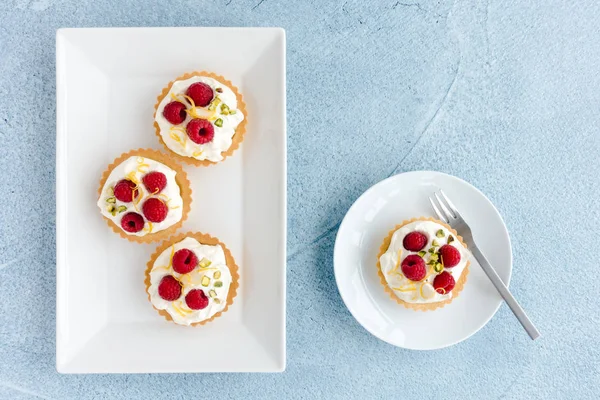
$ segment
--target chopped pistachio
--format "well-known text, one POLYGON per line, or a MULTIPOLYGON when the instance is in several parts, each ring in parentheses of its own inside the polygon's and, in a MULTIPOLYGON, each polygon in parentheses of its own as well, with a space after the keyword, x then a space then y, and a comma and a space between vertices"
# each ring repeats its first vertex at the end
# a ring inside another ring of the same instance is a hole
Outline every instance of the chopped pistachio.
POLYGON ((229 115, 233 115, 236 114, 237 111, 235 110, 230 110, 229 113, 229 115))
POLYGON ((435 260, 431 260, 431 259, 427 262, 427 266, 428 265, 432 266, 436 264, 438 262, 435 260))
POLYGON ((223 120, 220 118, 216 120, 214 124, 216 125, 214 126, 221 127, 223 126, 223 120))
POLYGON ((207 287, 210 283, 210 278, 206 276, 203 276, 201 280, 201 284, 202 286, 207 287))
POLYGON ((222 287, 223 285, 224 284, 220 281, 216 281, 214 284, 215 287, 222 287))
POLYGON ((428 252, 431 253, 435 253, 435 248, 431 247, 432 248, 429 248, 428 252))
POLYGON ((221 114, 226 115, 228 115, 230 109, 228 105, 224 103, 222 103, 220 108, 221 114))
POLYGON ((213 299, 216 304, 220 304, 222 302, 217 298, 215 298, 213 299))
POLYGON ((216 90, 215 88, 216 92, 221 93, 223 92, 223 89, 221 88, 216 88, 216 90))
POLYGON ((210 266, 211 265, 211 261, 206 258, 202 258, 199 263, 199 266, 202 268, 206 268, 210 266))
POLYGON ((208 106, 208 110, 210 111, 214 111, 221 102, 220 98, 217 95, 210 103, 208 106))
POLYGON ((215 271, 213 275, 213 276, 215 279, 219 279, 221 276, 221 272, 219 271, 215 271))
POLYGON ((421 257, 423 258, 427 253, 425 252, 427 251, 419 251, 417 254, 421 257))
POLYGON ((121 213, 127 210, 127 207, 123 205, 122 205, 118 207, 117 210, 118 213, 121 213))
POLYGON ((436 233, 436 236, 440 238, 444 237, 445 235, 443 229, 439 229, 436 233))
POLYGON ((447 243, 449 244, 453 242, 455 240, 453 236, 451 234, 448 238, 447 243))
POLYGON ((109 203, 114 203, 112 204, 116 203, 116 198, 114 197, 110 197, 106 199, 106 202, 109 203))
POLYGON ((442 264, 440 263, 436 263, 434 266, 434 271, 438 273, 442 272, 444 268, 442 264))
POLYGON ((217 295, 217 294, 215 290, 211 290, 209 291, 209 295, 211 298, 215 298, 217 295))
POLYGON ((112 196, 114 195, 114 191, 112 187, 108 187, 107 192, 110 195, 108 196, 112 196))
POLYGON ((439 259, 439 255, 436 253, 430 255, 430 260, 438 261, 439 259))
POLYGON ((439 246, 439 242, 438 244, 437 240, 434 239, 432 242, 432 246, 439 246))

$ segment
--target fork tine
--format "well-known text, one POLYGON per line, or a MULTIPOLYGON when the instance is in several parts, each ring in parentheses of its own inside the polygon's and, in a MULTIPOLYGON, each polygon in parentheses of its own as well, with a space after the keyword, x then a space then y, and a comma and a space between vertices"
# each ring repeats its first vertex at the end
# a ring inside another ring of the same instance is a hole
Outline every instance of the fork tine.
POLYGON ((443 190, 440 189, 440 193, 450 208, 456 216, 456 217, 460 217, 460 213, 458 211, 456 207, 445 194, 443 191, 443 190))
POLYGON ((432 197, 429 197, 429 200, 435 212, 439 218, 443 221, 447 223, 449 222, 447 218, 442 214, 436 205, 434 199, 433 201, 432 197))
POLYGON ((456 218, 455 214, 448 209, 445 204, 442 200, 438 194, 439 193, 434 193, 434 195, 436 198, 440 206, 447 216, 449 220, 454 219, 456 218))

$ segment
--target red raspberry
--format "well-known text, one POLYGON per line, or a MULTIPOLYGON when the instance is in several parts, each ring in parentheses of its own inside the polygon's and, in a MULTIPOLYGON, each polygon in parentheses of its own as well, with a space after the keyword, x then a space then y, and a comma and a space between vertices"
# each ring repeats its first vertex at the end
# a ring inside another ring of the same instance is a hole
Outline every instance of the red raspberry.
POLYGON ((164 221, 168 213, 168 208, 166 204, 161 200, 157 198, 150 198, 145 201, 142 207, 143 213, 144 215, 149 221, 158 223, 164 221))
POLYGON ((208 121, 204 119, 192 119, 187 125, 186 130, 189 137, 192 141, 198 144, 204 144, 209 142, 213 140, 214 136, 214 128, 212 124, 208 121))
POLYGON ((433 286, 438 293, 442 294, 446 294, 453 290, 455 286, 455 280, 453 276, 447 271, 443 271, 442 273, 436 276, 433 282, 433 286))
POLYGON ((209 300, 205 294, 201 289, 194 289, 189 291, 185 298, 186 303, 189 308, 193 310, 200 310, 205 308, 208 306, 209 300))
POLYGON ((182 102, 174 101, 169 103, 164 107, 163 111, 163 115, 167 121, 174 125, 181 124, 185 120, 187 115, 186 111, 186 107, 182 102))
POLYGON ((114 195, 119 201, 127 203, 133 201, 138 195, 138 191, 135 183, 127 179, 123 179, 118 182, 113 189, 114 195))
POLYGON ((127 232, 134 233, 141 231, 144 227, 145 223, 143 218, 140 214, 133 212, 127 212, 121 219, 121 228, 127 232))
POLYGON ((161 298, 167 301, 174 301, 178 299, 181 295, 182 288, 180 283, 177 279, 170 275, 165 275, 162 279, 158 287, 158 293, 161 298))
POLYGON ((192 251, 188 249, 181 249, 174 253, 172 261, 172 266, 174 271, 180 274, 186 274, 192 271, 198 264, 198 259, 196 255, 192 251))
POLYGON ((409 233, 404 237, 403 241, 403 245, 406 250, 417 252, 421 250, 426 246, 428 239, 424 234, 420 232, 415 231, 409 233))
POLYGON ((154 171, 145 175, 142 179, 143 184, 150 193, 155 194, 159 193, 166 187, 167 183, 167 179, 165 175, 160 172, 154 171))
POLYGON ((212 88, 208 85, 202 82, 198 82, 191 85, 188 89, 186 93, 194 102, 195 106, 200 107, 205 107, 210 103, 213 98, 213 92, 212 88))
POLYGON ((415 281, 419 281, 426 277, 426 268, 424 260, 420 256, 412 254, 414 255, 409 255, 402 261, 401 268, 404 275, 410 280, 415 281))
POLYGON ((439 251, 441 257, 442 263, 445 268, 451 268, 455 266, 460 262, 461 258, 460 252, 454 246, 446 244, 441 247, 439 251))

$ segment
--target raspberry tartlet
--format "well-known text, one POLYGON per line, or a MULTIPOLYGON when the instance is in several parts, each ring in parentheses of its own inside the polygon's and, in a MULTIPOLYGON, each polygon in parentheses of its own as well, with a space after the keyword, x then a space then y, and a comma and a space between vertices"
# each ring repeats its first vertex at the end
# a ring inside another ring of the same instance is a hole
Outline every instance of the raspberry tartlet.
POLYGON ((458 296, 466 281, 469 270, 469 252, 461 237, 448 225, 432 218, 421 217, 405 221, 391 230, 380 248, 377 265, 380 279, 387 293, 396 301, 407 308, 423 311, 435 310, 448 304, 458 296))
POLYGON ((165 154, 149 149, 138 149, 123 154, 110 164, 102 176, 98 192, 99 196, 97 203, 101 213, 112 229, 123 237, 141 243, 156 241, 166 239, 179 228, 187 217, 191 203, 191 192, 189 180, 180 165, 171 161, 165 154))
POLYGON ((189 233, 179 235, 164 242, 158 247, 148 263, 145 275, 145 282, 149 300, 155 309, 168 320, 180 325, 193 326, 202 325, 220 316, 232 304, 237 292, 239 278, 238 267, 226 246, 216 238, 200 233, 189 233))
POLYGON ((183 161, 198 166, 207 166, 221 161, 238 148, 243 139, 246 123, 246 115, 245 104, 238 90, 232 83, 221 76, 207 72, 195 72, 182 75, 171 82, 159 95, 155 106, 154 123, 156 133, 163 145, 183 161))

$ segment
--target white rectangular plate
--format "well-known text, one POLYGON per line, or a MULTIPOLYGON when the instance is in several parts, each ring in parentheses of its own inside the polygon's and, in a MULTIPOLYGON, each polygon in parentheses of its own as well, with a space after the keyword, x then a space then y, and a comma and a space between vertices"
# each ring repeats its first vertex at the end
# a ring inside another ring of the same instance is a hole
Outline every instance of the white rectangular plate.
POLYGON ((56 354, 57 370, 62 373, 251 372, 284 371, 285 365, 286 164, 285 33, 278 28, 109 28, 105 29, 62 29, 57 32, 57 188, 57 311, 56 354), (146 263, 158 244, 134 244, 113 233, 101 217, 95 203, 101 174, 112 161, 122 153, 137 148, 161 149, 153 128, 153 114, 156 97, 169 81, 186 72, 203 70, 223 75, 239 88, 247 105, 248 117, 247 133, 240 149, 222 163, 205 168, 185 166, 193 191, 192 209, 181 231, 199 231, 218 237, 228 246, 240 267, 240 289, 232 307, 219 318, 204 326, 183 327, 167 321, 156 312, 148 301, 143 280, 146 263))

